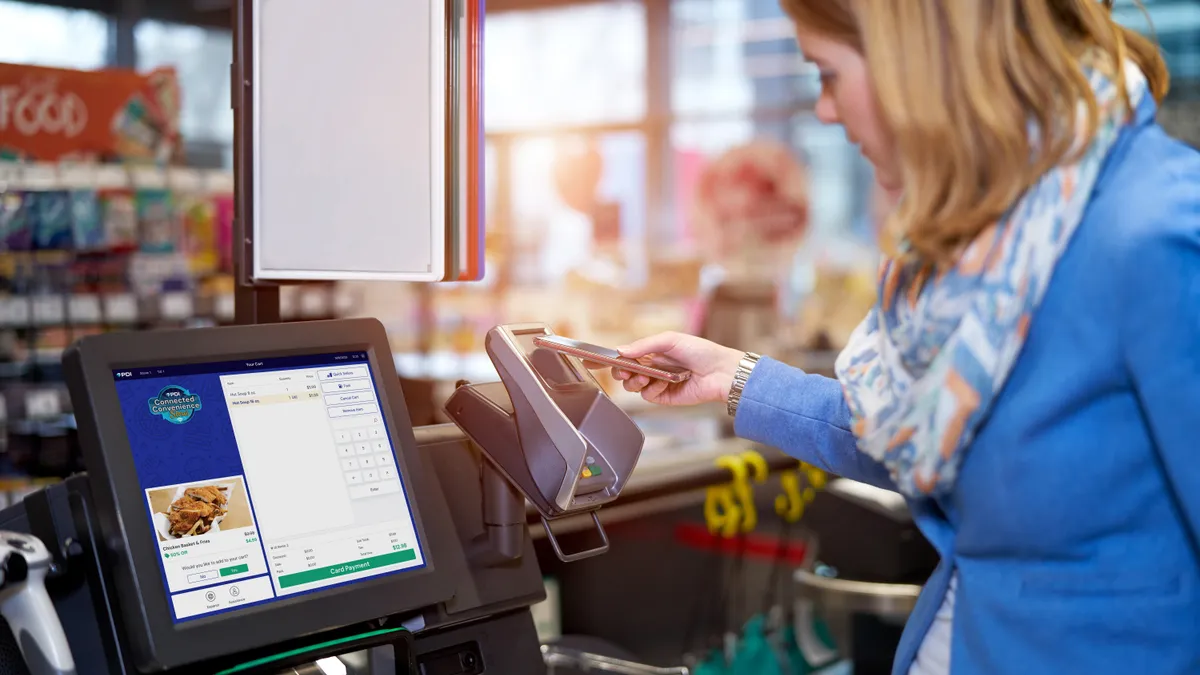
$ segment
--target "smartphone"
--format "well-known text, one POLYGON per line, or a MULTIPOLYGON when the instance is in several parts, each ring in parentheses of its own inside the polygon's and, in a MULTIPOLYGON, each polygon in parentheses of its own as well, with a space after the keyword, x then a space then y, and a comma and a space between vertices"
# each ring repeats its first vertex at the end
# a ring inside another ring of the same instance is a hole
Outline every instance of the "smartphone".
POLYGON ((533 342, 539 347, 555 351, 582 359, 614 367, 672 383, 682 383, 690 377, 690 371, 682 368, 664 365, 647 365, 635 360, 621 356, 619 351, 559 336, 535 336, 533 342))

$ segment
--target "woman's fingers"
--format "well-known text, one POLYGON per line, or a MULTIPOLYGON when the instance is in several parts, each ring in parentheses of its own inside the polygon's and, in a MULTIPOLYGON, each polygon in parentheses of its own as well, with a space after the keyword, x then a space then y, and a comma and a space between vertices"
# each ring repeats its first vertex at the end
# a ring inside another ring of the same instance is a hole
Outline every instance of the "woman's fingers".
POLYGON ((670 385, 669 382, 662 380, 654 380, 647 385, 641 392, 643 398, 648 401, 654 403, 663 395, 670 385))
POLYGON ((639 393, 650 384, 650 378, 644 375, 633 374, 635 375, 624 381, 623 385, 626 390, 633 393, 639 393))
POLYGON ((654 353, 662 354, 670 352, 682 337, 679 333, 667 332, 641 339, 629 345, 618 347, 617 351, 627 358, 638 359, 654 353))

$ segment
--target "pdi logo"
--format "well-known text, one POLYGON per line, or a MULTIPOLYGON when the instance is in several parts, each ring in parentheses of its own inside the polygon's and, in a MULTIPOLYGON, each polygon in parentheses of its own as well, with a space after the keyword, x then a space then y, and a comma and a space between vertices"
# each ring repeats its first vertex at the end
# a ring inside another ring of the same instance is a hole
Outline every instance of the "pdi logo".
POLYGON ((202 409, 200 398, 183 387, 175 385, 168 385, 161 390, 158 395, 149 400, 150 411, 153 415, 160 416, 166 421, 176 424, 184 424, 191 420, 195 413, 202 409))

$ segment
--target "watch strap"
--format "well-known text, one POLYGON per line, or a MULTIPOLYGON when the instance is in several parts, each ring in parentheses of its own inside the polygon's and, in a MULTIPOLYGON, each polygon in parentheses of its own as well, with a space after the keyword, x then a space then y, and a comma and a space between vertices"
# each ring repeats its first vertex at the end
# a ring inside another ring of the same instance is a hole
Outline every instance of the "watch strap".
POLYGON ((727 401, 727 410, 730 417, 735 417, 746 384, 753 370, 762 356, 752 352, 745 352, 735 371, 733 380, 727 401))

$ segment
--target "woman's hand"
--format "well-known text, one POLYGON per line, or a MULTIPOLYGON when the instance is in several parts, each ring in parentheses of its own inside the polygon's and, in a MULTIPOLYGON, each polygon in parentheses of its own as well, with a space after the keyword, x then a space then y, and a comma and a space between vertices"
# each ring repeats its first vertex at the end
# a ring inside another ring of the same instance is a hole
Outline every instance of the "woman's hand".
POLYGON ((622 382, 627 391, 640 393, 646 401, 664 405, 681 406, 724 401, 728 398, 736 369, 744 353, 695 336, 670 332, 642 339, 628 346, 617 348, 624 357, 653 364, 672 365, 684 368, 692 373, 684 383, 674 384, 614 367, 611 372, 615 379, 622 382))

